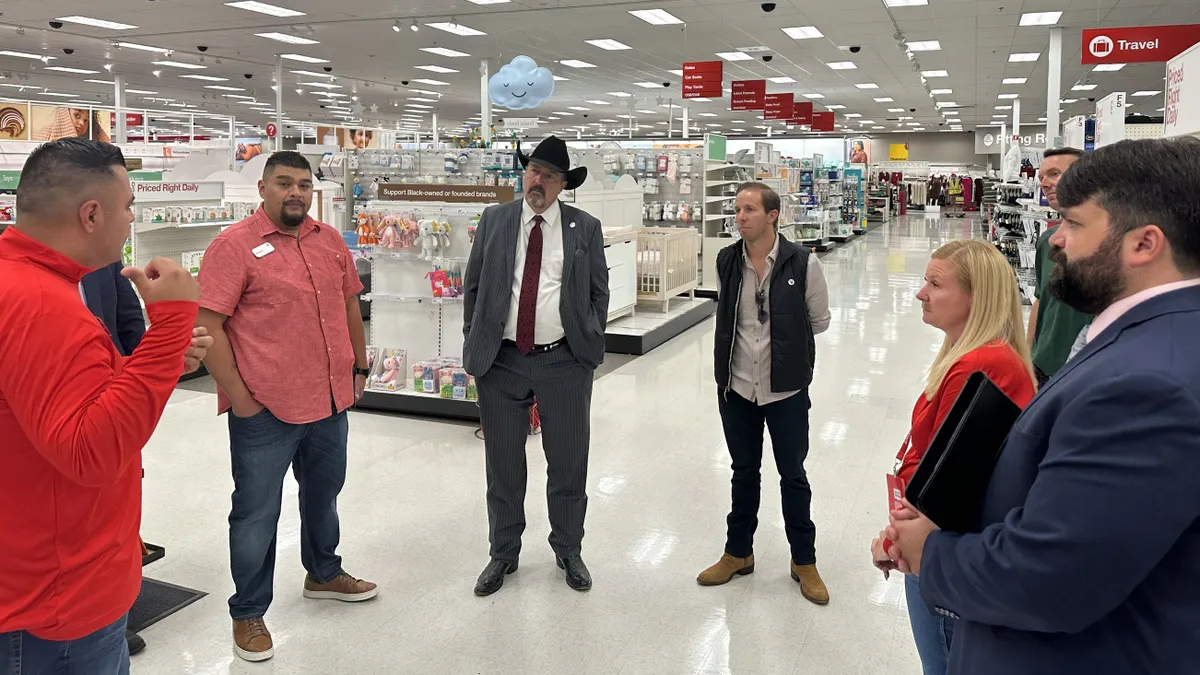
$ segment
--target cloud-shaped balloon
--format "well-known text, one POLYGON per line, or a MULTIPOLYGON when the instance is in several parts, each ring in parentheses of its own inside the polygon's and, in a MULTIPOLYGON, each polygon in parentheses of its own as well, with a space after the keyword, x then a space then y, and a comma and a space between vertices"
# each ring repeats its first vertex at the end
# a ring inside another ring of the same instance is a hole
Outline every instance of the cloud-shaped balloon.
POLYGON ((536 62, 528 56, 521 55, 516 57, 509 63, 500 68, 489 80, 488 90, 491 101, 495 104, 513 110, 536 108, 550 98, 554 88, 553 74, 546 68, 537 66, 536 62))

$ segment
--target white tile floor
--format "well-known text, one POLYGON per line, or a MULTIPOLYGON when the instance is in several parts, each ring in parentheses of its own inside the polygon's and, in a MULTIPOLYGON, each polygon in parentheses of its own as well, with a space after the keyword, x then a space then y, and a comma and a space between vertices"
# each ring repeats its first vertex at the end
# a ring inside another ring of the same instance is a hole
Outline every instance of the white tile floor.
POLYGON ((288 486, 280 529, 275 601, 267 618, 275 638, 277 658, 262 664, 241 663, 231 652, 226 520, 231 489, 226 427, 214 417, 213 395, 178 391, 146 453, 144 537, 167 547, 167 559, 146 568, 151 577, 207 591, 209 596, 143 632, 149 648, 132 660, 135 675, 250 673, 327 674, 584 674, 891 675, 921 672, 908 628, 900 579, 884 582, 868 562, 868 542, 886 522, 884 477, 907 430, 908 414, 941 336, 921 322, 915 297, 930 252, 949 239, 973 236, 976 221, 925 219, 916 215, 860 238, 823 258, 834 311, 830 330, 818 338, 818 369, 812 389, 811 449, 807 465, 813 488, 819 565, 833 597, 827 608, 808 604, 790 578, 774 466, 767 451, 756 573, 716 588, 697 587, 693 577, 721 555, 729 493, 729 469, 714 398, 711 319, 601 378, 596 384, 585 557, 596 579, 593 591, 583 595, 566 588, 548 545, 540 440, 530 439, 529 525, 520 571, 489 599, 474 598, 471 588, 488 555, 482 447, 471 426, 366 414, 351 415, 349 478, 340 502, 343 555, 348 572, 381 583, 381 596, 359 606, 302 599, 295 483, 288 486))

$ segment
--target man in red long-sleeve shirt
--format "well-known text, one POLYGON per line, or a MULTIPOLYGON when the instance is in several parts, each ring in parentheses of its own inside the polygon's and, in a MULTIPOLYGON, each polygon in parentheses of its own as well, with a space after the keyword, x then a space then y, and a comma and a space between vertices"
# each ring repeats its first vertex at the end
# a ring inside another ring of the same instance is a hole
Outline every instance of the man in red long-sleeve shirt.
POLYGON ((125 269, 145 302, 151 325, 137 349, 126 359, 120 355, 104 327, 80 300, 79 282, 86 273, 119 259, 132 222, 133 197, 120 150, 108 144, 75 138, 44 144, 28 157, 17 193, 18 222, 0 237, 0 466, 0 675, 124 675, 130 670, 125 635, 126 616, 140 588, 141 450, 152 434, 184 366, 198 309, 199 285, 177 262, 156 258, 144 269, 125 269))

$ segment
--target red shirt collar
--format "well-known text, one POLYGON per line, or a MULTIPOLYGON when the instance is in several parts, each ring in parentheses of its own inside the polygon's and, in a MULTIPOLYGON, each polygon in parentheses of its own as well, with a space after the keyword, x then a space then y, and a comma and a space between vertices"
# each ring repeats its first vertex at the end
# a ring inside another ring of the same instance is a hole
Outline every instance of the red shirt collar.
MULTIPOLYGON (((283 236, 289 236, 278 227, 266 214, 262 202, 259 207, 250 218, 251 224, 254 229, 255 233, 264 238, 273 233, 277 233, 283 236)), ((306 215, 304 222, 300 225, 300 237, 304 236, 318 230, 320 226, 318 222, 306 215)))
POLYGON ((15 260, 24 260, 32 264, 40 266, 77 284, 92 270, 71 259, 59 252, 26 235, 14 226, 9 226, 0 236, 0 257, 15 260))

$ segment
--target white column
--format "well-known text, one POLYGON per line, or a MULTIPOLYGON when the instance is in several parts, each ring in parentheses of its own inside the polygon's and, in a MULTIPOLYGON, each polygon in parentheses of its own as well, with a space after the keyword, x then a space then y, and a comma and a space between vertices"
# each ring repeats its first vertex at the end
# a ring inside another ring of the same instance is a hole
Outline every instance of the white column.
POLYGON ((767 137, 770 138, 772 137, 773 128, 774 127, 768 126, 766 134, 767 137))
POLYGON ((435 148, 436 148, 439 142, 440 136, 438 126, 438 114, 436 111, 432 113, 432 141, 435 148))
POLYGON ((490 144, 492 139, 491 132, 492 120, 490 98, 488 92, 490 66, 488 59, 482 59, 480 66, 480 102, 481 108, 480 117, 481 131, 480 129, 481 138, 490 144))
POLYGON ((1060 114, 1062 55, 1062 27, 1050 28, 1050 36, 1048 62, 1047 106, 1046 119, 1046 148, 1056 147, 1062 144, 1061 137, 1060 114))
POLYGON ((690 131, 689 130, 690 125, 689 116, 689 111, 687 106, 681 106, 682 134, 682 139, 688 139, 690 131))
POLYGON ((674 108, 673 103, 669 103, 668 112, 668 127, 667 138, 669 139, 673 137, 674 113, 674 108))
POLYGON ((119 74, 114 76, 114 115, 115 143, 121 144, 127 142, 125 82, 125 77, 119 74))
POLYGON ((235 119, 231 116, 229 119, 229 131, 230 157, 229 165, 231 169, 235 166, 235 159, 237 155, 237 142, 235 130, 235 119))
POLYGON ((282 151, 283 135, 282 108, 283 102, 284 79, 283 58, 278 56, 276 66, 275 89, 275 118, 276 134, 275 151, 282 151))
POLYGON ((1000 156, 1001 161, 1005 155, 1008 144, 1008 139, 1007 124, 1001 121, 999 138, 1000 142, 1000 156))
POLYGON ((195 139, 195 115, 190 113, 189 118, 189 144, 194 143, 195 139))
POLYGON ((1020 99, 1013 99, 1013 113, 1012 117, 1013 121, 1013 135, 1018 136, 1020 135, 1020 118, 1021 108, 1020 99))

